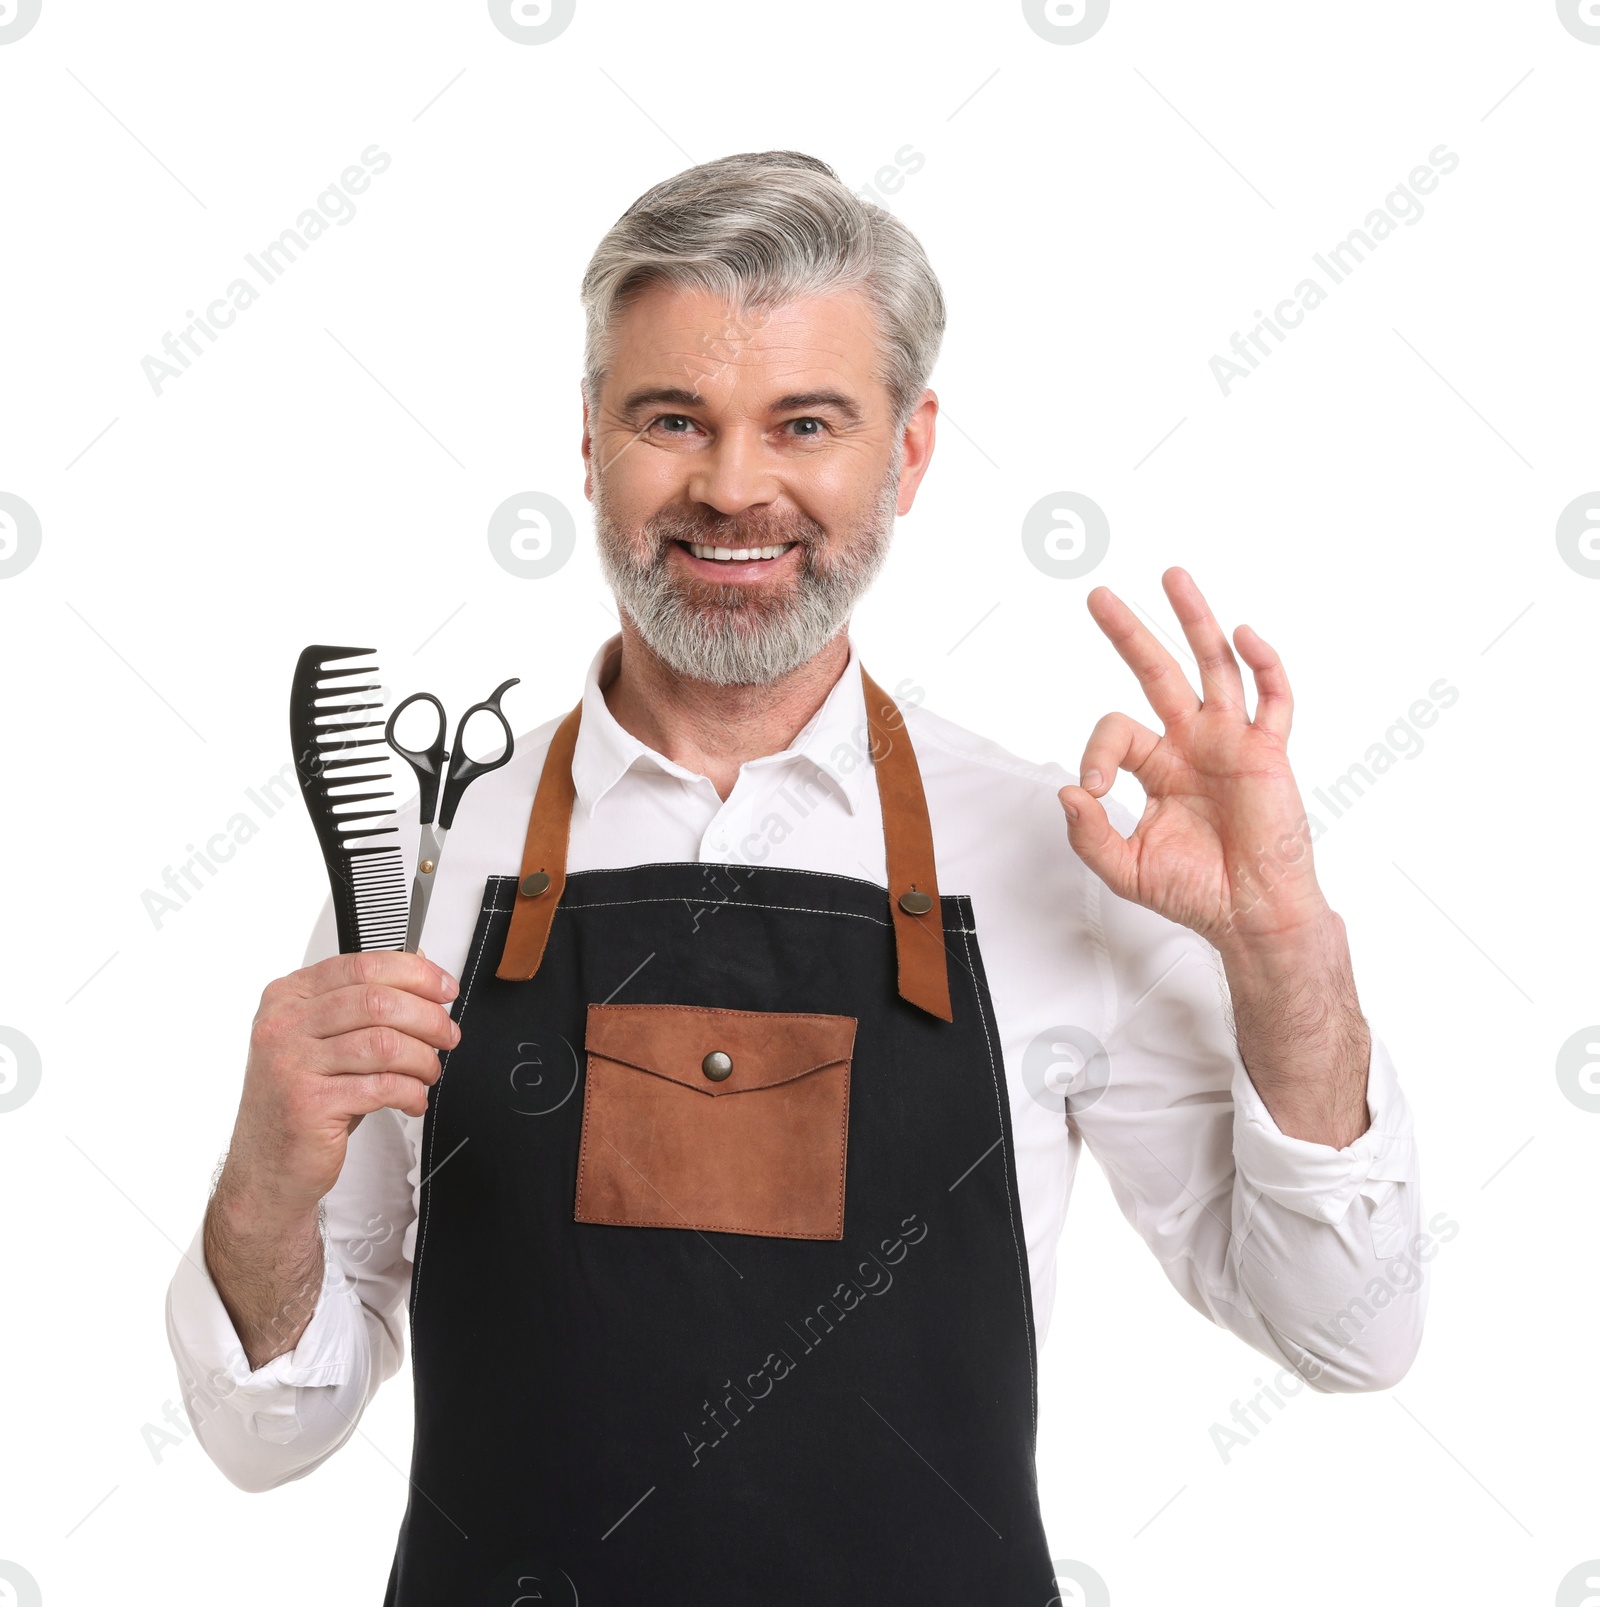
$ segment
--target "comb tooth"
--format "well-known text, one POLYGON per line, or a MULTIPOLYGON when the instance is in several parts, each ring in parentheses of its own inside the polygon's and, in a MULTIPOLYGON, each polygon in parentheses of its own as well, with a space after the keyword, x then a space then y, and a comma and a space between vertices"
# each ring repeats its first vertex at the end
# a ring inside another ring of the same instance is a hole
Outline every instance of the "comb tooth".
MULTIPOLYGON (((386 723, 382 721, 353 721, 329 724, 317 724, 315 728, 318 736, 347 731, 380 728, 386 723)), ((369 738, 361 740, 368 741, 378 740, 369 738)))
MULTIPOLYGON (((387 754, 373 754, 362 757, 338 758, 321 758, 322 754, 348 747, 360 746, 362 743, 343 743, 317 749, 321 770, 327 770, 379 763, 388 763, 387 754)), ((376 773, 370 776, 335 778, 347 782, 378 778, 376 773)), ((388 771, 381 772, 387 779, 388 771)))
POLYGON ((352 658, 374 655, 376 650, 368 648, 350 648, 335 652, 317 661, 319 679, 336 678, 373 673, 377 666, 373 664, 335 668, 329 667, 352 658))
MULTIPOLYGON (((379 737, 349 737, 315 742, 311 750, 313 754, 320 755, 338 754, 361 747, 383 748, 387 745, 379 737)), ((386 753, 379 752, 369 754, 350 762, 365 763, 388 762, 386 753)))
MULTIPOLYGON (((344 737, 331 740, 319 740, 313 745, 312 752, 318 755, 337 755, 353 749, 364 747, 383 749, 386 745, 382 739, 374 737, 344 737)), ((347 763, 390 763, 388 752, 375 752, 341 762, 347 763)))
POLYGON ((369 783, 392 783, 394 777, 386 770, 362 770, 360 775, 338 776, 329 776, 327 789, 329 800, 335 804, 348 794, 334 791, 337 787, 364 787, 369 783))
POLYGON ((381 798, 392 798, 395 794, 391 791, 379 791, 363 793, 329 793, 329 802, 336 806, 358 803, 381 798))
MULTIPOLYGON (((315 714, 315 721, 320 722, 327 717, 370 709, 382 708, 382 701, 376 702, 364 702, 318 705, 315 714)), ((368 690, 366 689, 350 689, 354 690, 368 690)))

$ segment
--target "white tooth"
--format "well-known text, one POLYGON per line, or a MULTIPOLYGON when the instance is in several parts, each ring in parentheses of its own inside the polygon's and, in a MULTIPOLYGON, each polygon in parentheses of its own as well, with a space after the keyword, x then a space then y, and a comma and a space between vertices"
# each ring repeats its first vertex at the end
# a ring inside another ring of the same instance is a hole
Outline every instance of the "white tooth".
POLYGON ((779 558, 794 544, 786 543, 755 547, 730 548, 690 542, 687 546, 694 556, 704 559, 718 561, 747 561, 779 558))

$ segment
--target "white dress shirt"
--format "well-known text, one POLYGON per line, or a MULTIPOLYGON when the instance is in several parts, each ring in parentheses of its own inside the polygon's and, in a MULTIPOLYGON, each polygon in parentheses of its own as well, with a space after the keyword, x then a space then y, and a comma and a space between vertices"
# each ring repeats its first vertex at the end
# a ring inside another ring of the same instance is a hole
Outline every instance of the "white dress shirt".
MULTIPOLYGON (((1281 1366, 1295 1367, 1322 1390, 1367 1390, 1395 1383, 1415 1356, 1423 1316, 1421 1204, 1411 1118, 1386 1049, 1374 1031, 1367 1093, 1370 1129, 1343 1150, 1283 1136, 1255 1090, 1236 1051, 1220 957, 1199 935, 1112 894, 1071 850, 1057 789, 1078 777, 1057 765, 1028 763, 920 707, 920 687, 884 683, 901 704, 925 784, 942 892, 969 894, 1003 1048, 1037 1335, 1042 1345, 1054 1303, 1056 1251, 1083 1141, 1105 1170, 1118 1203, 1187 1302, 1281 1366), (1052 1062, 1068 1075, 1065 1095, 1039 1075, 1052 1062), (1098 1039, 1106 1054, 1071 1077, 1098 1039)), ((308 1473, 349 1438, 371 1394, 400 1366, 419 1186, 422 1120, 383 1110, 360 1123, 326 1207, 327 1276, 313 1317, 293 1350, 252 1371, 205 1265, 200 1232, 169 1287, 168 1330, 191 1420, 214 1462, 241 1488, 264 1489, 308 1473)), ((568 866, 574 871, 654 862, 755 863, 837 873, 888 885, 857 651, 817 713, 786 750, 745 762, 726 802, 707 779, 654 752, 619 726, 603 699, 621 637, 597 651, 583 688, 568 866)), ((469 788, 443 860, 424 938, 425 952, 460 979, 488 875, 518 872, 532 798, 557 716, 518 739, 514 761, 469 788)), ((331 901, 312 935, 307 964, 337 952, 331 901)), ((408 879, 415 863, 416 800, 398 815, 408 879)), ((1135 822, 1108 799, 1111 820, 1126 836, 1135 822)))

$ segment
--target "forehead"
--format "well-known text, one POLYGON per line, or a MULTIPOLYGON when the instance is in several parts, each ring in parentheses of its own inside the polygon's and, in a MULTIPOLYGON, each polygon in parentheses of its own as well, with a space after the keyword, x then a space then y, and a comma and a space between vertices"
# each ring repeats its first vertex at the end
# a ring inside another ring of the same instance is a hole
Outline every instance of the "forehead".
POLYGON ((761 391, 776 394, 827 386, 848 387, 866 403, 882 388, 877 380, 878 332, 874 309, 862 290, 848 290, 798 297, 777 306, 744 311, 710 291, 659 284, 648 285, 615 321, 607 389, 616 397, 644 386, 676 386, 753 402, 761 391))

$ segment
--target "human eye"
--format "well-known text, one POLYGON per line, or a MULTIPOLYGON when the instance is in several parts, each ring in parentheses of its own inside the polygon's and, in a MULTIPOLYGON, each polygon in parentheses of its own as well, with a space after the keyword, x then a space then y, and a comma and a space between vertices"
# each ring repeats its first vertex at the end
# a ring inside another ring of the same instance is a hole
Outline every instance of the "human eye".
POLYGON ((651 430, 669 436, 686 437, 695 428, 694 421, 685 415, 677 414, 662 414, 652 419, 649 426, 651 430))
POLYGON ((785 428, 795 431, 792 438, 802 440, 819 440, 826 434, 828 427, 825 421, 814 416, 806 416, 786 421, 785 428))

